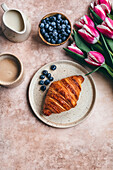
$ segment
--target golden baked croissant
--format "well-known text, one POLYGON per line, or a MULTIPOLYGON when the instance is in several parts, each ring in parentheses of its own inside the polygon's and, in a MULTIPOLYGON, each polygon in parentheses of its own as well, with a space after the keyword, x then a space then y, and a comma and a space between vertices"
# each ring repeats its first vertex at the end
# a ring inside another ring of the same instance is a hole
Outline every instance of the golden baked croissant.
POLYGON ((79 96, 81 89, 81 84, 84 80, 85 79, 81 76, 71 76, 52 83, 49 88, 46 96, 44 105, 43 109, 43 113, 48 116, 52 114, 53 113, 60 113, 69 110, 77 105, 77 102, 79 98, 79 96))

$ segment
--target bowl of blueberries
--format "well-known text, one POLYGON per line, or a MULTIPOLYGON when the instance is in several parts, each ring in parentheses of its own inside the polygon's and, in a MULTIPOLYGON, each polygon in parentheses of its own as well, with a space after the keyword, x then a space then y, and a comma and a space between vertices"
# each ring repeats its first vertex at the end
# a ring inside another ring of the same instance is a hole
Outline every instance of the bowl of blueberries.
POLYGON ((71 23, 67 17, 63 14, 59 13, 50 13, 43 17, 39 24, 39 35, 44 42, 49 45, 56 46, 63 44, 70 38, 72 29, 71 24, 71 23))

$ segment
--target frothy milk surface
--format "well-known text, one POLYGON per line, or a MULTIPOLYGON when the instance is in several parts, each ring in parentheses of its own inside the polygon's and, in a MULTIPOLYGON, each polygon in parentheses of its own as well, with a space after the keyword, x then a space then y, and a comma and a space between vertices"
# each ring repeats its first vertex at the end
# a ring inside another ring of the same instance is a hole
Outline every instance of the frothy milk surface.
POLYGON ((17 62, 10 58, 2 58, 4 59, 0 59, 0 81, 7 82, 12 82, 16 80, 19 75, 19 68, 17 62))
POLYGON ((20 32, 24 30, 24 24, 23 19, 21 15, 18 11, 12 10, 11 10, 7 12, 5 16, 5 22, 8 27, 16 31, 20 32))

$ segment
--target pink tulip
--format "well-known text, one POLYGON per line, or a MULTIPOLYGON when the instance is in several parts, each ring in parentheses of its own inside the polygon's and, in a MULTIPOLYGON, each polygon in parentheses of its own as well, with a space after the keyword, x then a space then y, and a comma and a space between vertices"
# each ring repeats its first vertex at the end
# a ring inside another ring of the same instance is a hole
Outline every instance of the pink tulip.
POLYGON ((86 15, 83 16, 83 18, 82 16, 80 20, 75 22, 75 24, 78 28, 82 28, 84 24, 90 25, 90 26, 94 27, 94 22, 86 15))
POLYGON ((77 54, 82 55, 83 55, 83 52, 77 47, 75 43, 72 43, 69 47, 68 45, 68 49, 72 51, 77 54))
POLYGON ((82 28, 78 30, 78 32, 84 40, 91 44, 94 44, 99 40, 100 36, 97 30, 93 27, 86 24, 82 27, 82 28))
POLYGON ((86 59, 84 60, 89 64, 95 66, 102 66, 100 65, 104 64, 105 60, 104 56, 100 53, 96 51, 90 51, 88 54, 86 59))
POLYGON ((93 2, 92 1, 91 6, 95 7, 93 6, 104 4, 108 7, 111 12, 111 4, 109 0, 97 0, 93 2))
POLYGON ((111 12, 111 8, 108 6, 104 4, 102 4, 100 5, 106 14, 110 13, 111 12))
POLYGON ((104 35, 112 39, 113 39, 113 20, 107 17, 106 16, 105 21, 102 22, 102 24, 97 26, 97 29, 104 35))
POLYGON ((103 20, 105 20, 105 19, 107 15, 107 13, 110 13, 111 11, 111 2, 110 4, 109 0, 96 0, 96 1, 91 3, 91 6, 94 12, 103 20))
POLYGON ((105 20, 106 16, 106 14, 104 10, 101 5, 94 6, 94 9, 93 9, 96 14, 103 20, 105 20))

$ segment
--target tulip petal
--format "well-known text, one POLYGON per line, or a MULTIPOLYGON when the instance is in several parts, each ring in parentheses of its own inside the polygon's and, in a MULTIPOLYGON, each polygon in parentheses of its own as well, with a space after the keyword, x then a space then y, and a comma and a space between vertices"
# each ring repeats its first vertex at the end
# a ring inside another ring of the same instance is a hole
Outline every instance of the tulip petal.
POLYGON ((85 60, 86 62, 92 65, 97 66, 101 66, 105 61, 105 60, 104 56, 100 53, 96 51, 90 51, 88 54, 86 59, 85 60))
POLYGON ((112 31, 113 29, 113 20, 107 17, 105 19, 105 23, 112 31))
POLYGON ((100 64, 102 64, 106 61, 105 60, 104 56, 100 53, 96 51, 90 51, 88 54, 88 58, 92 61, 94 61, 100 64))
POLYGON ((108 6, 110 7, 108 8, 111 8, 111 4, 109 0, 100 0, 100 4, 104 4, 108 6))
POLYGON ((106 14, 111 12, 111 8, 107 5, 103 4, 101 4, 102 9, 104 10, 106 14))
POLYGON ((72 44, 73 45, 69 46, 68 47, 69 50, 81 55, 83 55, 83 52, 77 47, 72 44))
POLYGON ((78 32, 85 41, 89 43, 94 44, 98 41, 95 37, 91 36, 85 29, 82 29, 78 30, 78 32))
POLYGON ((94 12, 103 20, 105 20, 106 16, 106 13, 105 12, 100 5, 98 5, 94 7, 94 12))
POLYGON ((100 0, 95 0, 94 4, 95 2, 95 6, 99 4, 100 4, 100 0))
POLYGON ((101 66, 101 64, 97 63, 96 63, 92 61, 87 58, 84 60, 89 64, 95 66, 101 66))
POLYGON ((98 25, 97 28, 102 34, 112 39, 113 39, 113 31, 109 29, 110 28, 104 25, 98 25))
POLYGON ((94 27, 94 22, 86 15, 83 16, 83 18, 82 16, 80 20, 75 22, 75 24, 78 28, 82 28, 84 24, 87 24, 93 27, 94 27))
POLYGON ((93 10, 95 5, 93 1, 90 5, 93 10))
POLYGON ((85 16, 84 14, 83 19, 85 21, 85 25, 86 24, 90 26, 94 27, 94 23, 86 14, 85 16))
POLYGON ((83 28, 92 36, 96 38, 98 42, 100 36, 97 30, 93 27, 86 24, 85 24, 83 28))
POLYGON ((80 21, 76 21, 75 24, 76 27, 81 28, 83 27, 83 25, 80 21))

